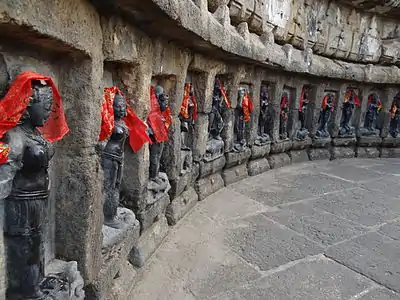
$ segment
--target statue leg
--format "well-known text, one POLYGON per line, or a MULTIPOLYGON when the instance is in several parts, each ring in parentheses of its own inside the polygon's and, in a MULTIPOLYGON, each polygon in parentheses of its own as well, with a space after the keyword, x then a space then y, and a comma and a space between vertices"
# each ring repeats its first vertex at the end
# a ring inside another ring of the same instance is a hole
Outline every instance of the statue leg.
POLYGON ((104 157, 102 161, 102 165, 104 174, 104 192, 105 200, 103 205, 104 221, 105 224, 111 226, 114 224, 117 211, 119 204, 119 199, 120 193, 119 189, 121 178, 120 179, 122 168, 121 164, 115 160, 110 158, 104 157))
POLYGON ((156 180, 159 174, 160 164, 162 154, 164 147, 164 143, 158 143, 158 142, 151 145, 150 146, 150 179, 152 180, 156 180))
MULTIPOLYGON (((46 209, 46 202, 44 199, 38 200, 16 200, 8 197, 5 201, 5 226, 4 233, 5 237, 8 284, 8 294, 21 295, 28 298, 34 298, 42 296, 40 288, 40 284, 44 278, 44 233, 42 227, 42 222, 44 222, 46 209)), ((13 300, 12 296, 8 296, 13 300)))

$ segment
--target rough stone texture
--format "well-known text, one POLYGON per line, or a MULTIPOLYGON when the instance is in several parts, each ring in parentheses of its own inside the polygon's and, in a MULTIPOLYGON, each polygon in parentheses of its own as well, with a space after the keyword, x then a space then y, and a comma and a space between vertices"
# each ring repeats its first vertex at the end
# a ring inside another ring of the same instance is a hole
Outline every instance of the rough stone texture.
POLYGON ((291 163, 297 163, 309 161, 309 157, 308 150, 299 150, 297 151, 293 150, 289 152, 289 155, 291 159, 291 163))
POLYGON ((259 159, 253 160, 248 163, 248 174, 251 176, 255 176, 270 170, 270 166, 268 160, 264 158, 259 159))
POLYGON ((252 145, 251 152, 251 159, 255 159, 264 157, 268 155, 269 155, 271 147, 271 146, 270 142, 269 144, 261 146, 256 145, 252 145))
POLYGON ((171 187, 169 191, 169 195, 172 200, 182 194, 185 189, 189 187, 194 186, 194 184, 199 175, 199 164, 195 163, 193 163, 192 167, 189 172, 186 173, 180 176, 176 179, 170 181, 171 187))
POLYGON ((205 161, 200 162, 199 178, 203 178, 208 176, 214 173, 217 173, 223 169, 225 165, 226 161, 225 156, 223 156, 211 162, 203 162, 205 161))
POLYGON ((292 141, 288 140, 284 141, 277 141, 272 143, 271 145, 271 149, 270 153, 273 154, 285 152, 289 150, 292 146, 292 141))
POLYGON ((399 158, 400 156, 400 149, 398 148, 382 148, 380 157, 385 158, 399 158))
POLYGON ((272 170, 273 169, 283 167, 283 166, 291 164, 291 159, 289 155, 285 153, 280 153, 282 154, 274 154, 269 156, 268 159, 269 164, 272 170))
POLYGON ((199 201, 203 200, 220 189, 224 187, 224 181, 221 175, 217 173, 204 178, 202 178, 197 181, 195 185, 195 189, 199 196, 199 201))
POLYGON ((135 284, 138 276, 137 272, 134 267, 130 262, 126 261, 122 263, 121 268, 117 275, 117 276, 114 280, 113 287, 112 285, 111 291, 105 300, 129 300, 129 295, 135 284))
POLYGON ((331 154, 331 159, 352 158, 355 157, 355 148, 353 147, 332 147, 331 154))
POLYGON ((331 152, 329 149, 319 148, 315 148, 317 149, 311 148, 313 149, 309 149, 308 154, 309 154, 309 158, 311 161, 318 160, 329 160, 331 157, 331 152))
POLYGON ((159 219, 161 215, 163 215, 166 209, 170 202, 170 199, 168 193, 164 193, 159 200, 154 203, 147 206, 145 210, 137 212, 137 217, 140 222, 141 228, 141 232, 146 231, 153 223, 159 219))
POLYGON ((129 255, 129 260, 134 266, 139 267, 143 267, 145 263, 157 249, 167 234, 169 229, 168 228, 167 220, 163 215, 156 222, 141 235, 137 243, 133 247, 129 255))
POLYGON ((232 152, 226 153, 226 163, 225 168, 229 168, 238 165, 245 164, 251 156, 251 149, 247 148, 245 151, 241 152, 232 152))
POLYGON ((376 158, 380 157, 381 154, 378 148, 370 147, 359 147, 357 148, 356 149, 356 157, 361 158, 376 158))
POLYGON ((195 206, 199 198, 194 188, 189 188, 183 192, 180 196, 172 200, 168 206, 166 212, 166 216, 169 225, 174 225, 188 212, 195 206))
POLYGON ((222 177, 224 181, 226 186, 246 178, 248 174, 247 164, 241 164, 241 165, 229 168, 230 169, 224 169, 222 173, 222 177))

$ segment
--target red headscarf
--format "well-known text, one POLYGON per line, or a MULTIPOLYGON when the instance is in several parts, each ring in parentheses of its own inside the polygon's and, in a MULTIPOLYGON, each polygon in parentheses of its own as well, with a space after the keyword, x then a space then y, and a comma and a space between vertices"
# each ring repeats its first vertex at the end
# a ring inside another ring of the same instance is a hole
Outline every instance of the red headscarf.
POLYGON ((356 106, 360 106, 360 103, 358 95, 357 95, 353 89, 349 89, 346 93, 344 99, 344 101, 345 103, 349 101, 352 95, 354 96, 353 99, 354 99, 354 103, 356 106))
MULTIPOLYGON (((380 99, 378 99, 377 104, 377 110, 380 111, 383 107, 382 103, 380 99)), ((372 103, 373 94, 370 94, 368 98, 368 102, 367 103, 368 105, 372 103)))
POLYGON ((289 104, 288 96, 284 95, 281 100, 281 104, 280 106, 281 112, 280 110, 280 114, 286 121, 288 118, 288 117, 287 113, 282 110, 286 107, 285 106, 289 104))
POLYGON ((186 83, 184 89, 184 94, 181 106, 180 112, 180 116, 181 116, 186 119, 188 119, 190 118, 189 111, 189 100, 191 100, 193 104, 193 120, 197 120, 197 113, 198 107, 197 102, 194 96, 195 95, 190 96, 191 85, 190 83, 186 83))
MULTIPOLYGON (((4 98, 0 100, 0 139, 4 136, 7 131, 17 126, 27 107, 30 102, 30 98, 32 95, 32 80, 43 80, 51 86, 53 94, 52 106, 50 115, 44 126, 38 129, 47 141, 51 142, 55 142, 62 139, 69 131, 66 121, 61 97, 51 78, 40 74, 29 71, 24 71, 16 77, 4 98)), ((6 163, 8 159, 8 155, 10 148, 8 145, 0 142, 0 164, 6 163)))
POLYGON ((228 108, 232 108, 231 102, 229 100, 225 90, 221 81, 219 79, 218 81, 220 90, 224 101, 227 107, 228 108))
POLYGON ((251 99, 247 91, 246 92, 242 103, 242 107, 244 115, 244 121, 246 122, 250 120, 251 116, 251 112, 253 111, 254 107, 251 99))
POLYGON ((172 120, 171 112, 169 106, 165 111, 161 112, 160 106, 157 99, 153 85, 150 88, 150 93, 151 107, 150 112, 148 116, 148 123, 154 132, 154 136, 157 142, 164 142, 168 140, 168 130, 172 120))
MULTIPOLYGON (((151 141, 149 137, 146 132, 147 126, 144 122, 140 120, 127 103, 127 116, 123 118, 123 120, 127 126, 129 130, 129 142, 131 147, 134 152, 136 152, 146 143, 151 141)), ((101 123, 101 129, 99 137, 99 141, 102 141, 108 138, 111 134, 114 127, 114 114, 113 103, 116 93, 123 94, 116 86, 104 88, 103 101, 101 109, 102 122, 101 123)))
POLYGON ((301 93, 299 107, 298 111, 301 112, 304 105, 305 95, 305 89, 303 88, 301 93))
MULTIPOLYGON (((326 95, 323 99, 321 107, 324 111, 325 110, 328 104, 328 101, 329 95, 326 95)), ((331 106, 332 104, 331 110, 333 113, 334 109, 334 105, 332 102, 331 106)))

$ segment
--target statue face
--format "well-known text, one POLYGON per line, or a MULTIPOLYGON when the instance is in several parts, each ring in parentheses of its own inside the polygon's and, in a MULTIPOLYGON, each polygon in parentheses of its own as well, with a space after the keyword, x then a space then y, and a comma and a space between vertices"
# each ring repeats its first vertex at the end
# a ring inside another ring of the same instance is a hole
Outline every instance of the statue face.
POLYGON ((117 118, 122 118, 127 116, 127 105, 125 99, 122 95, 118 94, 116 94, 114 98, 113 105, 114 112, 114 116, 117 118))
POLYGON ((167 95, 163 93, 158 96, 158 102, 160 106, 160 110, 163 112, 164 111, 168 108, 168 99, 169 99, 168 95, 167 95))
POLYGON ((50 116, 53 97, 53 95, 51 87, 47 85, 47 83, 43 81, 37 82, 32 82, 32 93, 30 105, 27 109, 29 114, 31 125, 39 127, 43 126, 50 116))
POLYGON ((238 95, 239 99, 241 99, 245 96, 246 90, 245 88, 239 88, 238 95))

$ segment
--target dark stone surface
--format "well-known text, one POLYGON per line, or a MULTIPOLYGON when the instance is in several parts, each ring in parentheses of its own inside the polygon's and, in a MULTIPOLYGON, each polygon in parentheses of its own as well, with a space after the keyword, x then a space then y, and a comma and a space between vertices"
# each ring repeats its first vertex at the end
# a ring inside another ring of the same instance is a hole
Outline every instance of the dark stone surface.
POLYGON ((378 136, 372 136, 368 137, 366 136, 362 136, 364 137, 359 137, 357 142, 358 146, 363 147, 367 147, 380 146, 382 142, 382 138, 378 136))
POLYGON ((308 155, 309 153, 309 158, 311 161, 318 160, 329 160, 331 157, 331 153, 329 149, 321 148, 311 148, 313 149, 309 149, 308 155))
POLYGON ((274 141, 271 145, 271 154, 281 153, 289 150, 292 146, 292 144, 293 142, 289 140, 284 140, 286 141, 274 141))
POLYGON ((400 280, 400 264, 398 259, 400 255, 400 242, 375 232, 372 232, 339 245, 331 247, 327 250, 326 255, 355 271, 360 273, 389 288, 399 292, 400 288, 399 284, 400 280))
POLYGON ((287 165, 291 164, 291 160, 289 155, 285 153, 281 153, 279 154, 275 154, 271 155, 268 157, 268 161, 270 165, 271 169, 275 169, 280 168, 287 165))
POLYGON ((162 197, 154 203, 147 206, 145 210, 137 212, 137 218, 140 222, 141 226, 141 232, 146 231, 154 222, 158 220, 158 219, 165 211, 170 201, 169 195, 166 193, 161 195, 163 196, 162 197))
POLYGON ((263 217, 259 215, 246 219, 247 224, 229 232, 226 237, 225 242, 232 250, 253 265, 257 266, 263 271, 271 269, 287 263, 291 261, 299 259, 322 252, 322 248, 315 243, 303 237, 285 229, 277 225, 263 217))
POLYGON ((226 161, 225 156, 221 156, 221 157, 213 161, 209 162, 203 162, 205 161, 200 162, 199 177, 199 178, 203 178, 208 176, 214 173, 216 173, 220 171, 224 168, 226 161))
POLYGON ((204 178, 202 178, 197 181, 195 185, 195 189, 199 196, 199 201, 203 200, 220 189, 224 187, 224 181, 221 175, 222 174, 214 174, 204 178))
POLYGON ((226 163, 225 168, 228 168, 245 163, 246 163, 251 156, 251 149, 249 148, 242 152, 232 152, 226 153, 226 163))
POLYGON ((189 188, 183 192, 180 196, 172 200, 168 206, 166 212, 166 216, 169 225, 174 225, 187 213, 195 206, 198 200, 198 196, 194 188, 189 188))
POLYGON ((271 145, 269 142, 269 144, 261 146, 256 145, 252 145, 251 150, 251 159, 261 158, 267 156, 265 155, 269 155, 271 149, 271 145))
POLYGON ((312 139, 309 137, 306 138, 306 139, 302 141, 298 141, 298 140, 293 141, 292 146, 292 150, 300 150, 305 149, 311 146, 312 144, 312 139))
POLYGON ((264 158, 259 159, 253 160, 248 163, 248 172, 250 176, 255 176, 263 173, 269 170, 270 170, 270 166, 268 160, 264 158))

